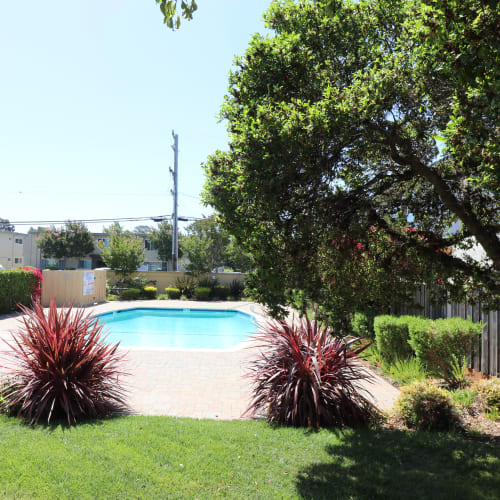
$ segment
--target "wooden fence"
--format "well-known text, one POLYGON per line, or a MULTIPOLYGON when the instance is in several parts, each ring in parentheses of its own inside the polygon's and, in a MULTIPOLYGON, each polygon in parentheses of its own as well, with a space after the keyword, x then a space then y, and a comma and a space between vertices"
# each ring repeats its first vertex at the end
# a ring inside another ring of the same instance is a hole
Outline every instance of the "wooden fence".
POLYGON ((465 319, 470 319, 474 322, 480 322, 484 324, 482 334, 477 343, 474 349, 474 355, 469 358, 469 367, 488 375, 500 376, 500 310, 485 312, 480 303, 473 305, 450 303, 443 305, 436 305, 431 303, 428 289, 424 284, 415 296, 415 302, 421 308, 415 308, 407 307, 398 309, 398 314, 409 314, 422 315, 432 319, 458 317, 465 319))

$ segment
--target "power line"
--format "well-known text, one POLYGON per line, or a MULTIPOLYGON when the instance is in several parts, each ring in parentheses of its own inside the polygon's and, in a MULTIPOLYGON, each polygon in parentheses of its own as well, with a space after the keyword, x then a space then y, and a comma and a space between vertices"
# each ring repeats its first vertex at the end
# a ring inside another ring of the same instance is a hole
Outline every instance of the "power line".
MULTIPOLYGON (((123 222, 146 221, 152 220, 156 222, 160 222, 172 219, 172 215, 159 215, 155 216, 132 217, 112 218, 81 219, 49 220, 39 220, 17 221, 9 221, 10 224, 15 225, 31 225, 54 224, 65 224, 70 220, 74 222, 91 223, 118 222, 123 222)), ((203 220, 203 217, 178 216, 178 219, 184 221, 194 221, 203 220)))

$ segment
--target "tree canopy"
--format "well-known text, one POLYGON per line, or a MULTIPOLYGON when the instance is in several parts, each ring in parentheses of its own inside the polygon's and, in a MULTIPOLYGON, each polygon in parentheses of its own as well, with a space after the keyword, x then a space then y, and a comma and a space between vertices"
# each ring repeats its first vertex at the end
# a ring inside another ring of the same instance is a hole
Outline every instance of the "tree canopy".
POLYGON ((205 200, 221 214, 223 225, 255 257, 254 296, 279 312, 287 300, 287 290, 299 289, 323 303, 351 296, 339 310, 346 312, 365 302, 388 303, 393 290, 401 290, 401 297, 417 282, 442 283, 441 289, 456 299, 498 300, 500 271, 499 208, 500 166, 498 93, 500 62, 499 39, 500 17, 497 2, 434 0, 331 1, 327 9, 323 3, 310 0, 300 2, 274 1, 264 18, 275 36, 254 36, 244 56, 237 59, 220 117, 227 120, 231 149, 213 154, 206 163, 205 200), (489 258, 481 262, 451 249, 470 247, 477 240, 489 258))
POLYGON ((41 253, 45 257, 53 257, 58 259, 83 257, 91 253, 94 249, 94 242, 91 234, 86 226, 82 223, 69 221, 65 226, 59 230, 53 228, 42 233, 38 243, 41 253))
POLYGON ((136 272, 144 261, 144 246, 142 238, 137 237, 127 231, 110 231, 111 239, 108 246, 100 245, 102 257, 105 263, 123 279, 136 272))

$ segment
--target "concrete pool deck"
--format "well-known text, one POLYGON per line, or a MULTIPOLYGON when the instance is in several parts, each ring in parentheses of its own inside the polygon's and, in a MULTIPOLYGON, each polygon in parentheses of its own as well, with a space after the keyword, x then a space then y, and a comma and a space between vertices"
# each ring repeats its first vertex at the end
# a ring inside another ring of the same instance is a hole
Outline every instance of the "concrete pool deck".
MULTIPOLYGON (((223 350, 207 350, 160 348, 123 348, 126 353, 123 370, 130 375, 122 379, 129 391, 129 405, 132 413, 147 415, 164 415, 219 419, 238 419, 246 409, 251 399, 251 382, 245 375, 248 371, 248 363, 259 353, 256 344, 250 340, 237 349, 223 350)), ((265 309, 257 303, 238 301, 211 302, 150 300, 148 301, 135 301, 109 302, 85 308, 91 313, 102 313, 120 309, 144 307, 163 308, 217 309, 232 309, 251 314, 258 319, 265 319, 265 309)), ((373 374, 372 383, 363 382, 363 386, 372 394, 374 403, 383 411, 389 411, 399 391, 382 378, 373 374)), ((8 348, 1 340, 10 338, 10 332, 18 328, 20 315, 0 316, 0 357, 8 348)))

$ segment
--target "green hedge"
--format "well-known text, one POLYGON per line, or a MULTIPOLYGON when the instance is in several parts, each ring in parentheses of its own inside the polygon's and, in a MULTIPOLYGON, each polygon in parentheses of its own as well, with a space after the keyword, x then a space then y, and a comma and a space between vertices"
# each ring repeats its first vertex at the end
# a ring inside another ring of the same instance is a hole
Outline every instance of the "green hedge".
POLYGON ((142 292, 143 296, 147 299, 155 299, 157 294, 157 288, 153 286, 147 286, 145 287, 144 287, 142 292))
POLYGON ((211 289, 207 287, 196 287, 194 291, 195 298, 198 300, 208 300, 210 297, 211 293, 211 289))
POLYGON ((450 383, 454 382, 452 366, 453 358, 461 359, 472 351, 474 344, 482 329, 481 324, 455 317, 447 319, 428 320, 420 323, 412 323, 409 327, 409 342, 417 357, 424 362, 432 373, 443 378, 450 383))
POLYGON ((213 295, 217 298, 225 301, 230 294, 230 290, 231 291, 229 286, 222 285, 218 285, 213 288, 213 295))
POLYGON ((387 361, 392 362, 398 359, 404 359, 413 355, 411 347, 409 343, 409 324, 428 321, 426 319, 414 316, 404 316, 398 317, 390 315, 375 316, 374 323, 375 336, 377 348, 381 356, 387 361))
POLYGON ((136 288, 131 288, 124 290, 121 295, 121 299, 124 300, 136 300, 140 298, 141 294, 141 290, 136 288))
POLYGON ((19 303, 27 306, 31 305, 31 297, 36 285, 37 280, 32 272, 24 270, 0 270, 0 313, 7 313, 16 310, 19 303))
POLYGON ((368 310, 366 311, 357 311, 354 313, 351 326, 352 326, 352 332, 354 336, 363 338, 371 340, 375 340, 374 324, 374 320, 378 313, 374 310, 368 310))
POLYGON ((181 294, 181 292, 179 288, 167 288, 169 287, 165 288, 165 291, 169 299, 173 299, 175 300, 180 298, 181 294))

